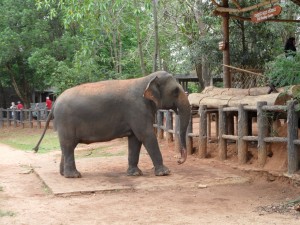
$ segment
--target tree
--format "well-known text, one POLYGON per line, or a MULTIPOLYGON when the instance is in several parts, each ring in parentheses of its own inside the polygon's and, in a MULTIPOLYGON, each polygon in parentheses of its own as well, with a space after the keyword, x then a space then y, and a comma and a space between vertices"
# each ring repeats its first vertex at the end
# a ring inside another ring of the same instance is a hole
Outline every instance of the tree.
POLYGON ((65 45, 61 42, 68 42, 72 37, 64 32, 64 28, 58 13, 56 18, 49 19, 49 12, 45 10, 36 10, 35 0, 3 0, 0 4, 0 10, 2 17, 0 24, 0 60, 1 76, 7 81, 2 85, 7 86, 12 85, 21 101, 28 107, 31 100, 33 90, 42 90, 52 86, 52 74, 56 68, 59 61, 70 60, 74 57, 74 45, 65 45))
POLYGON ((0 55, 1 75, 8 77, 9 82, 11 82, 19 98, 27 105, 30 101, 30 95, 33 88, 32 83, 34 80, 31 74, 31 69, 27 66, 27 62, 24 59, 29 57, 31 48, 30 43, 35 42, 35 45, 39 45, 37 38, 38 34, 40 33, 42 40, 44 37, 44 32, 38 32, 41 27, 45 25, 40 19, 42 14, 33 13, 30 11, 30 7, 34 8, 34 2, 30 1, 22 1, 18 0, 11 4, 13 1, 5 0, 0 3, 0 12, 2 16, 0 24, 0 44, 0 55), (40 23, 33 24, 32 21, 37 19, 40 23))
MULTIPOLYGON (((87 0, 83 1, 63 0, 4 0, 0 4, 3 19, 0 22, 1 33, 0 62, 2 81, 1 85, 5 86, 13 84, 20 98, 29 103, 30 92, 35 89, 42 89, 52 86, 57 88, 58 94, 67 88, 82 83, 110 79, 124 79, 142 76, 158 69, 164 69, 174 74, 178 73, 185 74, 196 69, 201 87, 210 85, 211 77, 222 74, 222 52, 218 50, 218 42, 222 40, 221 23, 220 17, 211 15, 215 7, 210 1, 198 0, 173 1, 163 0, 123 0, 101 1, 87 0)), ((263 23, 255 24, 241 18, 250 16, 250 12, 240 13, 240 19, 230 18, 230 48, 232 65, 264 66, 266 62, 273 60, 276 55, 281 54, 284 40, 296 31, 296 26, 285 23, 263 23)), ((282 12, 281 17, 298 15, 299 11, 289 3, 283 2, 287 10, 282 12)), ((254 4, 255 0, 248 0, 238 3, 244 6, 254 4)))

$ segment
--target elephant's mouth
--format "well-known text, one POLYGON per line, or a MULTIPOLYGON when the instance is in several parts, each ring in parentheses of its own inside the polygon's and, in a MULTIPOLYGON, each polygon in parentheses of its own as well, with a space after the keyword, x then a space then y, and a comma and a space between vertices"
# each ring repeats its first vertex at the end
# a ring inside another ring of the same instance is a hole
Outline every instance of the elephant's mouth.
POLYGON ((178 109, 176 105, 174 104, 176 103, 174 103, 171 109, 176 113, 177 116, 178 114, 178 109))

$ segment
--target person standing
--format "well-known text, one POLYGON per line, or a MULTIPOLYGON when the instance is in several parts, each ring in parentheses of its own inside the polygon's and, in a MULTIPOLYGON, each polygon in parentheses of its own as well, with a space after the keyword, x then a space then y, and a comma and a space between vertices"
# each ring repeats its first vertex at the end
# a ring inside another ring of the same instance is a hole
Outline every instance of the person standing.
POLYGON ((14 110, 17 109, 16 104, 15 106, 15 102, 11 102, 10 110, 11 109, 12 110, 10 114, 10 118, 14 118, 14 110))
POLYGON ((285 44, 284 49, 285 54, 286 58, 293 58, 296 54, 295 38, 293 37, 289 37, 291 38, 288 38, 285 44))
POLYGON ((39 103, 36 103, 35 105, 34 112, 33 110, 32 115, 33 119, 37 120, 38 119, 39 107, 39 103))
MULTIPOLYGON (((24 108, 23 104, 19 101, 18 100, 17 108, 18 110, 22 110, 24 108)), ((21 119, 21 111, 18 111, 17 117, 18 116, 17 120, 20 121, 21 119)))
POLYGON ((47 110, 51 110, 52 106, 52 102, 50 98, 47 96, 46 99, 46 106, 47 110))

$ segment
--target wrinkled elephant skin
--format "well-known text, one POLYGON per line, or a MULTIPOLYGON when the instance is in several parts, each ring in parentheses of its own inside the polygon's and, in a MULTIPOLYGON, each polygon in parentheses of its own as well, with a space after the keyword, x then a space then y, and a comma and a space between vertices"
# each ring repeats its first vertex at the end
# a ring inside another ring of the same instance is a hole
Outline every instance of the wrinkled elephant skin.
POLYGON ((160 176, 167 175, 171 172, 163 163, 162 157, 154 131, 153 126, 157 109, 172 109, 179 113, 180 125, 179 133, 181 142, 182 158, 179 163, 185 162, 186 156, 186 132, 190 117, 190 106, 186 95, 183 89, 176 81, 171 74, 163 71, 159 71, 142 78, 123 80, 113 80, 83 84, 69 89, 63 92, 57 99, 47 119, 47 123, 43 134, 37 145, 34 149, 37 151, 40 143, 43 138, 51 117, 54 116, 54 128, 57 130, 62 153, 60 168, 61 175, 70 178, 78 178, 82 176, 76 169, 74 154, 74 150, 78 143, 88 143, 109 141, 116 138, 128 137, 128 167, 127 174, 131 176, 138 176, 143 174, 138 165, 141 145, 144 145, 152 161, 155 168, 155 175, 160 176))

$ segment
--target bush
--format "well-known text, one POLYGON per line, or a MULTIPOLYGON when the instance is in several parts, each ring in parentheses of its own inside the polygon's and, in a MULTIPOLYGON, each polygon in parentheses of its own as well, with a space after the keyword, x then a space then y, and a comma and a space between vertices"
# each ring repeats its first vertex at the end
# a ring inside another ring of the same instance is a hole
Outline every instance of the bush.
POLYGON ((281 87, 286 86, 300 84, 300 54, 296 54, 294 57, 286 58, 285 55, 281 55, 275 58, 275 60, 270 62, 266 64, 265 73, 268 78, 270 83, 277 87, 281 87))

